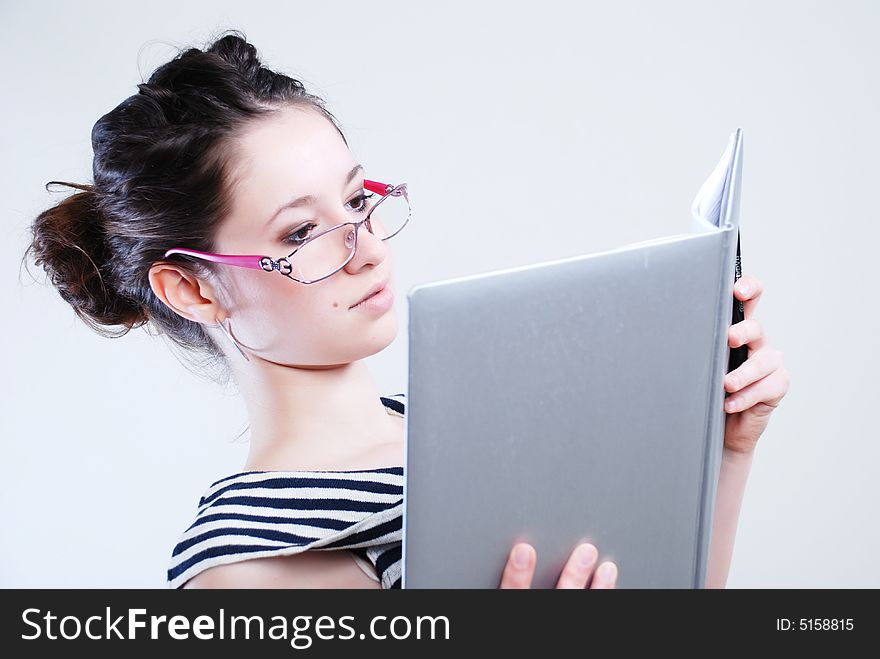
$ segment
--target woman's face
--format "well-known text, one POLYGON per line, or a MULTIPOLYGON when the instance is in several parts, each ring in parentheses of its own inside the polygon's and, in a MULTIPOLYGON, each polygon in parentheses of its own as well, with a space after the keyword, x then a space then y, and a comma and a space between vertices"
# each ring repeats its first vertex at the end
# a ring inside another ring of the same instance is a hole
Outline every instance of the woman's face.
MULTIPOLYGON (((301 227, 311 221, 323 228, 364 218, 355 211, 361 207, 365 172, 361 169, 332 123, 315 109, 291 107, 251 127, 240 140, 237 152, 232 213, 218 230, 216 249, 218 253, 266 255, 274 259, 290 254, 309 230, 301 227), (276 215, 278 209, 293 199, 306 195, 314 196, 313 203, 283 210, 276 215)), ((392 342, 398 330, 394 306, 383 312, 362 307, 350 308, 378 283, 388 280, 388 290, 393 288, 391 253, 387 241, 378 240, 362 223, 358 233, 356 254, 340 271, 316 283, 302 284, 275 271, 269 272, 223 265, 222 279, 228 324, 237 340, 260 358, 285 365, 322 366, 348 363, 375 354, 392 342)), ((379 172, 366 176, 387 182, 379 172)), ((242 358, 233 349, 231 358, 242 358)))

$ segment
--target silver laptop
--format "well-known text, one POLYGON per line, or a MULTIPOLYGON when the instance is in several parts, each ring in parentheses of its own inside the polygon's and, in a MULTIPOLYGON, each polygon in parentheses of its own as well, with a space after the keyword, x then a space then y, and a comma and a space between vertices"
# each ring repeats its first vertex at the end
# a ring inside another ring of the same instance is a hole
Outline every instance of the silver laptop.
POLYGON ((407 588, 497 588, 510 550, 517 541, 529 541, 537 550, 537 566, 531 587, 552 589, 573 548, 587 540, 599 549, 599 561, 612 560, 619 566, 618 588, 703 588, 724 428, 723 381, 728 358, 727 329, 731 318, 742 159, 741 129, 736 131, 726 154, 716 218, 690 233, 599 253, 415 286, 409 293, 409 375, 406 416, 406 468, 402 587, 407 588))

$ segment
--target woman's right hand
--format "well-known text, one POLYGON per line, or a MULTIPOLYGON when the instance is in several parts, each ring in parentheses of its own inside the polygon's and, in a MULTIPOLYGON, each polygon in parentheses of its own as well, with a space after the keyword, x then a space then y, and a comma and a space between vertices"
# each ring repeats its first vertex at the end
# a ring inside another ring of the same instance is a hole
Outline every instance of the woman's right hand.
MULTIPOLYGON (((617 566, 611 561, 604 562, 596 568, 598 552, 595 546, 590 543, 583 543, 575 548, 561 573, 556 585, 556 589, 582 589, 590 582, 590 588, 599 589, 611 589, 616 587, 617 573, 617 566)), ((536 564, 536 551, 529 543, 518 543, 512 549, 502 576, 500 587, 505 589, 530 588, 536 564)))

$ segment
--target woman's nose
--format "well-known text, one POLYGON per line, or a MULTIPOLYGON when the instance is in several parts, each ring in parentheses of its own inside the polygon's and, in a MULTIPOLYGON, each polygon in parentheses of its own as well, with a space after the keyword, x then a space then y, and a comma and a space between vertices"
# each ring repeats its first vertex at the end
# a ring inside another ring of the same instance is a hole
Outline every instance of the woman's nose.
POLYGON ((357 228, 356 248, 355 253, 350 262, 346 265, 346 269, 356 271, 362 267, 365 263, 379 264, 386 258, 388 248, 386 242, 378 238, 367 228, 368 220, 359 224, 357 228))

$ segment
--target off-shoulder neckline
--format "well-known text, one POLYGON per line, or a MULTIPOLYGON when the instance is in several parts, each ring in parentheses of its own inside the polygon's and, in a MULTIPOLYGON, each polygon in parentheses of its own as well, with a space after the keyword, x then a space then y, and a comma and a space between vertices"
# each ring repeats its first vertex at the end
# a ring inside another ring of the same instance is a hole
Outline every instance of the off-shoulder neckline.
POLYGON ((398 474, 403 475, 405 470, 404 466, 399 466, 395 465, 391 466, 362 469, 332 470, 254 470, 237 472, 211 483, 209 490, 221 484, 232 481, 243 476, 256 475, 265 475, 283 477, 302 477, 304 478, 316 475, 331 474, 358 474, 377 473, 398 474))

